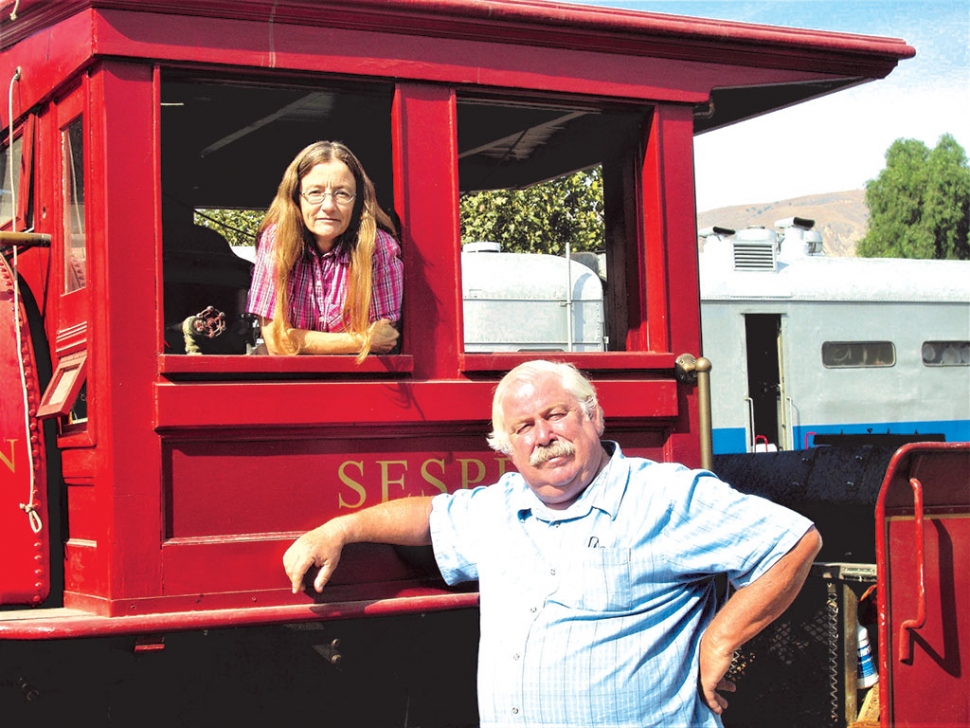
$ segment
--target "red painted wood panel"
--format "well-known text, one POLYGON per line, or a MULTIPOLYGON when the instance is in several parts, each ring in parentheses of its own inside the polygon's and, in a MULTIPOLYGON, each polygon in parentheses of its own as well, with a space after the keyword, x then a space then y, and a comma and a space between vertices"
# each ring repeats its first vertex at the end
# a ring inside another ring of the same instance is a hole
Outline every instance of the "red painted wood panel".
POLYGON ((92 337, 99 343, 88 352, 88 393, 97 406, 91 422, 97 433, 98 465, 94 475, 96 485, 107 490, 99 502, 105 528, 98 540, 98 549, 109 551, 108 597, 154 595, 160 590, 159 536, 161 527, 160 460, 158 440, 150 425, 154 412, 153 382, 157 375, 157 313, 146 321, 125 312, 155 312, 160 296, 154 284, 159 255, 154 214, 159 193, 158 169, 153 150, 157 147, 152 67, 141 64, 106 62, 91 75, 90 129, 91 155, 87 205, 89 209, 89 250, 99 251, 92 265, 92 337))

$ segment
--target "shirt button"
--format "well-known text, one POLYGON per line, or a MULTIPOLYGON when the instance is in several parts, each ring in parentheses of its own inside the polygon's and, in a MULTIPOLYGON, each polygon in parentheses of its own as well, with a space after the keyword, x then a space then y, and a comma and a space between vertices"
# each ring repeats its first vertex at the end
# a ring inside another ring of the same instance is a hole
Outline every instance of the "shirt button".
POLYGON ((520 658, 520 654, 516 653, 513 655, 513 659, 515 660, 519 660, 520 658))
POLYGON ((553 569, 550 569, 550 573, 553 577, 554 576, 556 575, 556 571, 555 568, 551 568, 553 569))
POLYGON ((512 709, 512 713, 514 714, 518 714, 519 710, 517 707, 513 707, 512 709))
POLYGON ((531 607, 530 609, 530 613, 536 613, 537 609, 536 607, 531 607))

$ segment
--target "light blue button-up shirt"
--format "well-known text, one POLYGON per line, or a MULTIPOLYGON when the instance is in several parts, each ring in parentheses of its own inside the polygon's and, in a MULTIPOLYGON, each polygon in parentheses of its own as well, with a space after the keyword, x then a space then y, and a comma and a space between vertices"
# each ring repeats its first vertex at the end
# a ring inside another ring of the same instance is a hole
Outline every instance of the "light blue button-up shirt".
POLYGON ((568 510, 551 510, 541 503, 518 473, 508 473, 495 485, 434 497, 431 518, 432 541, 438 565, 449 584, 478 579, 481 593, 481 638, 477 696, 482 726, 577 727, 720 726, 720 722, 701 699, 697 689, 699 640, 717 608, 712 575, 725 572, 738 588, 756 580, 795 545, 812 525, 806 518, 764 499, 739 493, 708 472, 623 456, 617 444, 603 443, 613 454, 608 464, 568 510))

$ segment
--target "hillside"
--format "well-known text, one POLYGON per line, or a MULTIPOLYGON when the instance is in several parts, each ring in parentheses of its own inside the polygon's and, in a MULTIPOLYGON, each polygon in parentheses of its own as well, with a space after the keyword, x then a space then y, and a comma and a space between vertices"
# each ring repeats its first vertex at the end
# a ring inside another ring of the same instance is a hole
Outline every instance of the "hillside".
POLYGON ((716 225, 738 230, 753 226, 772 228, 777 220, 796 216, 816 220, 815 229, 821 233, 826 254, 833 256, 854 256, 856 244, 866 234, 868 213, 863 189, 805 196, 771 203, 752 204, 724 207, 700 213, 697 222, 699 230, 716 225))

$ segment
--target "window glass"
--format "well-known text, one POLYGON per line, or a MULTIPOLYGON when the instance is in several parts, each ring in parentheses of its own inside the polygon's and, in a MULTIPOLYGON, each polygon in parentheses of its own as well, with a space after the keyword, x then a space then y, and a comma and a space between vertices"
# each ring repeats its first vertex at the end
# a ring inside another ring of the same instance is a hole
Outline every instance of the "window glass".
POLYGON ((13 142, 12 147, 8 145, 0 152, 0 226, 9 226, 14 214, 13 207, 15 195, 18 188, 19 182, 18 176, 21 165, 22 145, 22 137, 17 137, 13 142))
POLYGON ((457 96, 464 330, 465 352, 562 351, 586 352, 624 349, 628 325, 626 293, 622 280, 624 260, 636 266, 635 256, 622 251, 623 246, 636 239, 635 181, 640 170, 636 164, 647 112, 643 109, 611 110, 575 104, 487 97, 467 92, 457 96))
POLYGON ((828 368, 856 368, 879 367, 891 367, 895 365, 895 348, 893 342, 883 341, 873 342, 824 342, 822 346, 822 364, 828 368))
POLYGON ((67 416, 66 426, 85 425, 88 420, 88 410, 86 380, 82 385, 80 390, 67 416))
POLYGON ((970 366, 970 341, 927 341, 922 344, 921 351, 923 365, 934 367, 945 366, 970 366))
POLYGON ((258 228, 288 165, 303 147, 320 140, 339 140, 351 148, 374 183, 381 207, 390 213, 393 209, 391 106, 393 87, 389 84, 308 86, 301 83, 282 85, 249 84, 232 79, 204 78, 172 71, 163 77, 161 104, 164 313, 166 353, 186 353, 187 346, 181 324, 211 306, 225 316, 225 330, 215 338, 200 337, 195 342, 204 354, 244 354, 254 351, 258 329, 245 310, 258 228))
POLYGON ((65 292, 71 292, 84 287, 86 278, 85 211, 83 125, 82 118, 77 118, 63 130, 61 136, 63 166, 62 185, 64 199, 63 220, 66 239, 64 252, 65 292))

